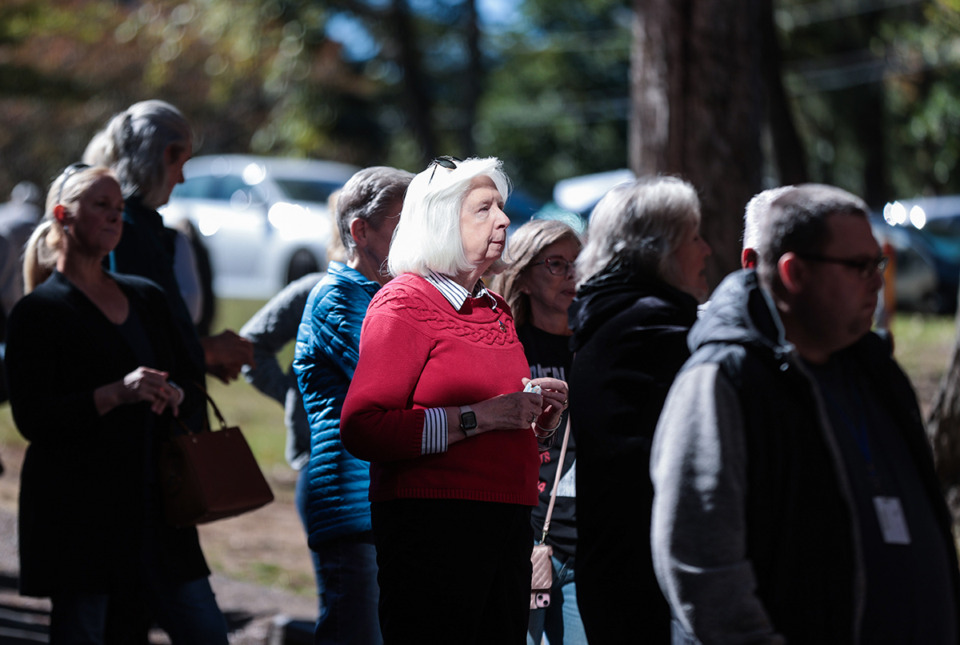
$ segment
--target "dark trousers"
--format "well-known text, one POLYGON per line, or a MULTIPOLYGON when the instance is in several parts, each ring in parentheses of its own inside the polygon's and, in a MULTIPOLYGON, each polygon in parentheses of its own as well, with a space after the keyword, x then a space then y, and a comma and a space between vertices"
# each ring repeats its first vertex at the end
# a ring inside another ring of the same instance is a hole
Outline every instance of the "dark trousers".
POLYGON ((526 644, 531 576, 530 558, 533 541, 529 507, 509 504, 455 500, 430 500, 412 499, 373 503, 371 511, 379 571, 381 629, 386 645, 476 644, 521 645, 526 644))

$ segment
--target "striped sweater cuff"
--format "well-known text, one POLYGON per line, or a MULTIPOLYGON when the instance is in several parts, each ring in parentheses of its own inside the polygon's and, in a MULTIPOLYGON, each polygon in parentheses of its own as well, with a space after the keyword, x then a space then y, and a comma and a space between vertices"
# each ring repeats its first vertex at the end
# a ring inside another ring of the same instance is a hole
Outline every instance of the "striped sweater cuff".
POLYGON ((421 450, 421 455, 436 454, 447 452, 447 420, 444 408, 430 408, 425 411, 424 427, 422 435, 421 450))

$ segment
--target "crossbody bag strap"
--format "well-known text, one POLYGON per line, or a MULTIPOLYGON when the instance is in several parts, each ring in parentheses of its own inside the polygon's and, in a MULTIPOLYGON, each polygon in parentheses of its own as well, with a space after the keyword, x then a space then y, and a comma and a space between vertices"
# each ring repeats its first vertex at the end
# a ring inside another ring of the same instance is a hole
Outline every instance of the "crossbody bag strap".
POLYGON ((540 543, 544 543, 548 533, 558 489, 562 474, 563 465, 568 445, 571 421, 570 420, 570 415, 568 412, 564 432, 564 436, 558 461, 554 485, 551 493, 550 500, 544 522, 543 532, 540 543))

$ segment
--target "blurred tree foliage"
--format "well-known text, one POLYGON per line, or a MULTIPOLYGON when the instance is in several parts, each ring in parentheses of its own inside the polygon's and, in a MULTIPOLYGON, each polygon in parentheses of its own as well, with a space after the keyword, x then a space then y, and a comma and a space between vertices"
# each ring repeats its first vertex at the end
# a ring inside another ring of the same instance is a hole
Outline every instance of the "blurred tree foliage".
POLYGON ((509 171, 516 184, 547 198, 554 181, 571 176, 627 167, 627 144, 632 11, 630 0, 526 0, 521 6, 523 19, 511 28, 488 34, 493 65, 481 106, 476 134, 479 146, 511 162, 509 171))
POLYGON ((364 164, 385 154, 387 140, 374 114, 379 85, 342 60, 341 46, 324 36, 325 11, 319 3, 263 0, 157 0, 149 3, 72 0, 58 3, 56 12, 39 0, 11 0, 0 7, 0 148, 0 188, 7 190, 20 179, 28 178, 42 185, 62 167, 79 157, 92 134, 114 113, 143 98, 163 98, 178 106, 190 118, 201 139, 197 152, 247 152, 332 158, 364 164))
POLYGON ((960 173, 956 173, 960 146, 960 30, 960 0, 811 2, 803 0, 780 0, 776 3, 783 58, 784 78, 792 98, 793 112, 803 140, 811 179, 839 185, 863 196, 874 208, 891 199, 927 195, 960 193, 960 173))
MULTIPOLYGON (((159 97, 178 105, 191 119, 203 141, 197 153, 245 151, 336 159, 360 164, 385 163, 416 170, 437 154, 495 154, 505 160, 516 185, 546 199, 557 178, 627 166, 631 21, 631 0, 517 0, 515 19, 480 23, 474 0, 60 0, 3 0, 0 11, 0 197, 24 177, 43 185, 63 166, 79 157, 90 136, 115 112, 140 99, 159 97), (330 38, 335 23, 354 36, 342 45, 330 38)), ((804 149, 767 164, 765 184, 800 176, 835 183, 865 195, 872 203, 922 193, 960 193, 958 125, 958 0, 775 0, 775 10, 782 53, 784 88, 804 149), (785 170, 790 158, 800 159, 803 172, 785 170)), ((768 160, 778 152, 766 145, 768 160)), ((783 109, 769 117, 783 120, 783 109)))

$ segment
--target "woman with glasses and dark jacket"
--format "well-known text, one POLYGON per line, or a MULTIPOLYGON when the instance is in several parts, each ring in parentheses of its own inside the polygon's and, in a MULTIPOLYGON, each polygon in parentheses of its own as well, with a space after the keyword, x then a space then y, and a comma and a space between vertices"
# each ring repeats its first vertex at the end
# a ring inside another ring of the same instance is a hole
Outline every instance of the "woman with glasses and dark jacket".
POLYGON ((175 528, 163 522, 155 457, 160 439, 175 417, 202 409, 202 394, 179 387, 191 373, 190 359, 160 289, 145 279, 106 272, 101 263, 122 237, 123 198, 116 177, 108 168, 73 165, 61 174, 49 191, 46 216, 29 240, 23 264, 28 294, 17 303, 10 316, 7 354, 12 412, 18 430, 29 442, 21 475, 19 517, 20 591, 26 595, 52 598, 50 641, 54 645, 146 642, 146 626, 155 618, 176 644, 227 645, 226 625, 208 581, 209 572, 194 528, 175 528))
POLYGON ((577 601, 590 643, 669 643, 671 616, 655 577, 650 552, 650 521, 653 493, 649 472, 651 441, 667 392, 689 352, 685 339, 697 316, 697 307, 708 295, 704 263, 711 250, 699 234, 700 206, 696 191, 689 183, 673 177, 643 178, 614 188, 605 195, 591 214, 586 245, 577 260, 578 291, 570 311, 574 357, 571 375, 571 425, 578 449, 576 481, 578 533, 576 564, 577 601))
MULTIPOLYGON (((513 313, 518 335, 523 346, 532 378, 551 377, 567 381, 573 355, 569 345, 571 332, 568 321, 568 309, 576 293, 574 263, 582 247, 581 239, 570 226, 558 220, 531 220, 516 230, 509 239, 511 264, 492 280, 492 288, 503 296, 513 313)), ((552 548, 553 578, 549 606, 531 610, 528 643, 539 645, 545 633, 551 645, 585 645, 586 641, 577 603, 574 573, 576 540, 575 479, 576 446, 572 436, 568 441, 559 482, 556 478, 562 445, 563 422, 557 436, 545 444, 540 455, 539 504, 533 511, 532 524, 536 542, 541 541, 552 490, 557 482, 557 492, 546 542, 552 548)))
POLYGON ((551 433, 558 427, 567 402, 567 383, 551 377, 532 379, 507 303, 486 288, 481 276, 501 270, 509 220, 502 210, 510 188, 498 160, 441 158, 415 177, 409 185, 387 260, 394 278, 373 296, 362 327, 359 358, 341 415, 341 439, 346 450, 370 463, 371 518, 379 568, 381 629, 385 643, 461 644, 525 644, 530 599, 532 534, 529 511, 537 504, 538 434, 551 433))

